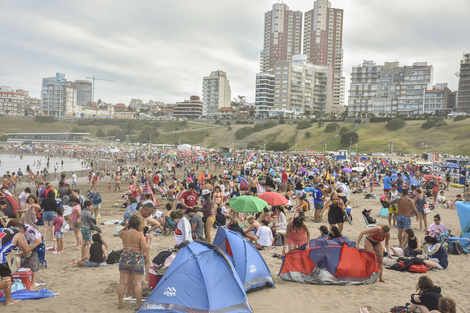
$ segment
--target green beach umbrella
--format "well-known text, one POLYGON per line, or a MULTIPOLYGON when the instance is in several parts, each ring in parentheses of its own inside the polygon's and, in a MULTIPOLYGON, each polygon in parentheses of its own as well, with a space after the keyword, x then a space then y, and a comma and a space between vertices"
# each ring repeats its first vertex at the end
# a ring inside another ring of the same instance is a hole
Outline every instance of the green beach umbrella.
POLYGON ((246 195, 242 195, 244 196, 234 197, 229 199, 229 203, 231 208, 241 213, 249 213, 262 212, 265 207, 269 207, 268 203, 265 201, 259 198, 252 196, 246 195))

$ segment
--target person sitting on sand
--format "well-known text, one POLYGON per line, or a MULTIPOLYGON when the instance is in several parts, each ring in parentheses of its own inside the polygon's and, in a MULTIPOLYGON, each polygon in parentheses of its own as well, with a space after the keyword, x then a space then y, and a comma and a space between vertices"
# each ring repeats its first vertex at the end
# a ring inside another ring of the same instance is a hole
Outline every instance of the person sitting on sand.
POLYGON ((80 266, 94 267, 105 266, 107 265, 106 261, 108 256, 107 252, 106 245, 99 233, 95 233, 92 237, 93 242, 90 247, 90 255, 89 259, 81 260, 76 263, 80 266))
POLYGON ((233 218, 229 225, 228 229, 238 233, 243 237, 246 237, 246 235, 242 227, 240 227, 239 222, 240 221, 236 218, 233 218))
POLYGON ((262 225, 256 230, 257 244, 258 244, 262 246, 270 246, 274 243, 274 239, 273 234, 271 228, 268 227, 269 223, 269 221, 267 220, 263 220, 261 221, 262 225))
POLYGON ((449 231, 447 227, 442 223, 441 222, 441 218, 439 214, 436 214, 434 217, 434 223, 429 226, 428 231, 429 235, 433 237, 437 237, 442 233, 449 231))
POLYGON ((291 221, 287 224, 286 231, 286 238, 282 253, 285 254, 285 249, 287 245, 288 249, 288 253, 293 250, 296 249, 305 244, 305 250, 309 249, 310 236, 310 232, 308 226, 302 218, 296 217, 291 221))
POLYGON ((174 229, 175 235, 175 240, 177 245, 179 245, 183 242, 186 241, 192 242, 193 241, 192 237, 191 226, 190 221, 188 220, 186 215, 184 215, 182 210, 178 209, 177 210, 171 211, 170 217, 171 217, 173 221, 177 224, 176 228, 174 229))
POLYGON ((332 226, 334 227, 331 227, 328 237, 329 240, 341 237, 343 236, 339 230, 340 229, 336 226, 332 226))
POLYGON ((451 298, 447 297, 443 297, 438 300, 438 310, 433 310, 429 312, 432 313, 457 313, 456 304, 455 300, 454 300, 451 298))
POLYGON ((423 244, 424 260, 425 265, 429 267, 430 266, 434 268, 443 269, 447 268, 448 264, 448 256, 446 251, 442 245, 436 237, 426 236, 425 239, 425 243, 423 244))
POLYGON ((407 235, 403 242, 402 247, 405 256, 410 256, 414 257, 415 256, 421 252, 421 242, 419 238, 420 237, 417 237, 412 229, 408 229, 404 231, 408 234, 407 235))
POLYGON ((417 294, 411 294, 411 303, 412 303, 409 307, 412 313, 418 309, 420 313, 426 313, 432 310, 438 310, 438 302, 441 297, 442 299, 441 288, 436 286, 429 276, 424 275, 420 277, 416 286, 416 290, 417 294))
POLYGON ((389 240, 390 240, 390 225, 380 225, 373 228, 362 231, 359 235, 356 246, 357 249, 360 249, 360 241, 365 234, 366 238, 364 245, 364 250, 371 252, 375 252, 377 258, 377 262, 380 272, 379 277, 379 281, 386 282, 383 278, 383 274, 384 266, 383 262, 384 252, 382 243, 385 239, 385 245, 386 251, 392 260, 389 240))
POLYGON ((322 225, 322 227, 321 225, 319 229, 320 231, 320 235, 317 237, 313 239, 320 239, 327 240, 329 236, 329 231, 327 226, 322 225))
POLYGON ((255 234, 261 225, 253 216, 249 216, 247 219, 247 220, 250 225, 246 231, 245 229, 245 233, 248 238, 253 241, 257 241, 255 240, 257 239, 255 234))
POLYGON ((0 239, 0 255, 2 256, 0 260, 0 276, 3 283, 5 296, 5 304, 6 306, 14 304, 21 300, 13 300, 11 294, 11 275, 12 273, 9 267, 6 257, 9 253, 11 251, 17 247, 24 253, 27 253, 35 249, 38 243, 35 243, 28 245, 24 235, 26 229, 24 225, 19 222, 16 226, 7 228, 0 229, 0 233, 3 235, 0 239))
POLYGON ((142 293, 142 278, 145 273, 145 265, 146 261, 144 255, 148 254, 148 247, 145 236, 142 233, 144 226, 139 217, 135 215, 130 217, 128 225, 119 231, 118 236, 122 239, 123 247, 123 251, 121 255, 119 263, 120 281, 118 288, 118 294, 119 308, 123 307, 124 292, 129 280, 131 281, 132 289, 132 296, 136 298, 138 307, 141 307, 142 293))

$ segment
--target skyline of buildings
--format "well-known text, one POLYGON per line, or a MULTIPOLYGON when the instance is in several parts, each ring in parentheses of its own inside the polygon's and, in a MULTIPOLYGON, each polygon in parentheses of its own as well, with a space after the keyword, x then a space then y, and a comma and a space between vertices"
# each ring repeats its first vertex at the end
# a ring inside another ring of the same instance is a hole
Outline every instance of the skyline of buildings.
MULTIPOLYGON (((279 112, 302 114, 327 114, 331 112, 339 113, 343 110, 345 81, 343 74, 343 9, 333 8, 329 0, 315 0, 312 9, 304 13, 290 9, 286 3, 274 3, 272 9, 264 14, 264 29, 263 48, 260 54, 260 72, 256 76, 256 89, 254 103, 257 108, 258 115, 265 116, 279 112), (327 86, 326 98, 321 95, 326 73, 327 86), (298 68, 298 61, 306 56, 307 59, 302 69, 298 68), (310 89, 312 80, 316 82, 318 88, 310 89)), ((356 72, 361 66, 352 68, 350 89, 348 93, 348 107, 349 115, 366 112, 377 113, 396 113, 401 114, 428 113, 450 109, 470 113, 470 54, 465 54, 461 62, 459 82, 459 92, 457 96, 441 84, 433 85, 431 65, 429 78, 415 65, 411 66, 410 71, 416 70, 416 74, 405 74, 407 67, 392 66, 393 62, 385 62, 383 67, 372 68, 373 75, 392 75, 392 77, 367 75, 368 73, 356 72), (361 78, 371 80, 364 83, 361 78), (399 79, 396 85, 394 80, 399 79)), ((85 80, 66 81, 64 73, 59 76, 44 78, 41 93, 42 102, 41 109, 46 115, 62 116, 79 114, 84 106, 91 102, 93 90, 92 82, 85 80)), ((231 89, 226 72, 218 70, 203 78, 203 86, 201 96, 203 103, 203 116, 210 118, 217 116, 219 109, 229 107, 231 102, 231 89), (217 77, 207 78, 219 72, 224 74, 217 77)), ((147 106, 143 101, 134 107, 132 98, 129 106, 138 110, 147 106)), ((3 102, 1 110, 17 111, 16 107, 12 110, 3 102)))

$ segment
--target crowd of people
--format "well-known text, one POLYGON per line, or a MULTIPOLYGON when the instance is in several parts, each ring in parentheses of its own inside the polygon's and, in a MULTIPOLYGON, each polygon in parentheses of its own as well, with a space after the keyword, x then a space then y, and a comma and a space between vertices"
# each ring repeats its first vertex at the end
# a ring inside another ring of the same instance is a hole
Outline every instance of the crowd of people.
MULTIPOLYGON (((171 152, 156 152, 148 149, 131 154, 117 154, 112 158, 106 156, 101 164, 97 160, 105 154, 89 156, 85 164, 90 164, 88 179, 89 190, 82 195, 77 187, 78 176, 72 172, 69 182, 64 172, 55 188, 40 175, 34 181, 34 187, 26 187, 17 198, 20 208, 10 219, 0 216, 0 226, 7 235, 2 238, 0 268, 7 304, 15 303, 8 291, 10 271, 5 257, 13 248, 18 247, 26 264, 30 265, 33 271, 33 287, 42 286, 34 280, 41 263, 33 249, 44 241, 56 241, 54 254, 62 254, 64 245, 63 234, 67 231, 73 231, 76 243, 73 247, 81 252, 81 258, 73 262, 82 266, 101 266, 107 258, 106 244, 100 236, 101 230, 95 223, 100 217, 100 189, 107 185, 107 192, 118 193, 124 202, 125 211, 118 236, 122 239, 123 249, 119 264, 120 282, 118 291, 119 307, 122 307, 125 293, 134 297, 140 307, 141 301, 141 285, 144 277, 148 280, 150 261, 149 251, 154 233, 173 234, 177 247, 199 238, 212 243, 212 229, 222 225, 237 233, 261 249, 275 245, 283 247, 283 254, 302 247, 308 251, 310 240, 315 236, 309 226, 313 223, 328 223, 320 226, 318 238, 330 239, 344 236, 352 193, 372 194, 376 190, 384 191, 380 203, 389 211, 388 224, 379 224, 361 232, 357 240, 357 248, 375 253, 380 271, 379 281, 384 282, 384 258, 394 255, 422 257, 426 266, 443 269, 448 266, 447 253, 436 237, 447 230, 438 213, 434 217, 434 223, 428 226, 426 207, 431 199, 435 203, 439 201, 437 182, 430 187, 431 197, 420 186, 410 184, 411 177, 418 179, 429 173, 428 169, 417 165, 370 158, 343 163, 332 158, 321 156, 308 156, 238 152, 225 156, 219 153, 171 152), (243 195, 255 196, 270 191, 281 193, 288 201, 286 205, 265 207, 263 211, 255 214, 244 214, 230 208, 229 199, 243 195), (420 231, 428 232, 422 244, 418 234, 412 230, 412 218, 416 218, 420 231), (390 234, 397 228, 398 243, 393 247, 390 234), (42 235, 37 225, 44 225, 42 235), (392 171, 396 172, 396 177, 392 179, 392 171)), ((19 174, 8 172, 4 177, 0 195, 0 215, 5 208, 8 197, 15 198, 19 174)), ((419 298, 432 288, 419 287, 419 295, 413 297, 415 307, 420 309, 419 298)), ((362 212, 370 225, 376 222, 370 215, 370 209, 362 212)), ((429 311, 438 309, 436 301, 429 311)))

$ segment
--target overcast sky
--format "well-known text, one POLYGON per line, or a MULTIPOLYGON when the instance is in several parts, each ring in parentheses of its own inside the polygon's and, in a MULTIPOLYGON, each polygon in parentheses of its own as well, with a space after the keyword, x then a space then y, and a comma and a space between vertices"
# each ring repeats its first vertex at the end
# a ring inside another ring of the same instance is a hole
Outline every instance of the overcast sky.
MULTIPOLYGON (((65 73, 68 80, 84 79, 89 76, 113 80, 114 82, 96 81, 96 96, 107 102, 128 104, 131 98, 150 99, 172 103, 186 99, 191 95, 202 95, 202 78, 215 70, 225 70, 230 81, 232 96, 245 95, 248 102, 254 102, 255 76, 259 69, 259 54, 263 44, 264 13, 270 10, 276 1, 262 0, 140 0, 126 1, 114 0, 48 1, 26 0, 0 0, 0 84, 28 90, 32 96, 40 97, 42 78, 54 76, 56 72, 65 73)), ((344 74, 349 87, 351 67, 361 64, 364 59, 378 62, 395 61, 408 65, 415 61, 426 61, 434 66, 434 83, 447 82, 451 89, 457 89, 459 79, 454 75, 458 71, 463 52, 470 52, 470 0, 455 0, 448 2, 433 0, 331 0, 332 7, 344 9, 343 47, 344 51, 344 74)), ((307 11, 313 8, 313 1, 285 0, 291 10, 307 11)))

